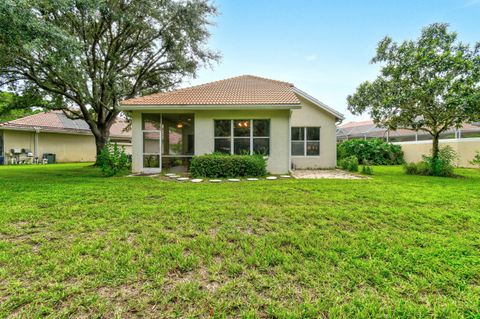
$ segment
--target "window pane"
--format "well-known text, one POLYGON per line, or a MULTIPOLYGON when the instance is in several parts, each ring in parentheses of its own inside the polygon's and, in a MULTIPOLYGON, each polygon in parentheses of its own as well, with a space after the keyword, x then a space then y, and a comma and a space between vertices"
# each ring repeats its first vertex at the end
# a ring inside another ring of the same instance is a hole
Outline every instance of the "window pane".
POLYGON ((248 138, 235 138, 234 141, 234 154, 241 155, 250 155, 250 139, 248 138))
POLYGON ((254 138, 253 141, 253 152, 254 154, 258 154, 266 156, 269 155, 269 138, 254 138))
POLYGON ((160 115, 158 114, 142 114, 142 129, 145 130, 160 130, 160 115))
POLYGON ((248 120, 235 120, 234 123, 234 136, 237 137, 249 137, 250 135, 250 121, 248 120))
POLYGON ((194 114, 163 114, 162 121, 162 154, 171 156, 178 155, 187 155, 193 153, 194 139, 194 114))
POLYGON ((160 133, 158 132, 144 132, 143 135, 143 153, 150 153, 159 154, 160 152, 160 133))
POLYGON ((215 138, 215 142, 214 151, 217 152, 229 154, 231 154, 231 143, 230 138, 215 138))
MULTIPOLYGON (((167 155, 181 155, 184 153, 183 150, 183 137, 182 128, 174 127, 170 126, 168 129, 168 135, 167 139, 168 145, 168 153, 165 154, 167 155)), ((165 152, 165 147, 164 150, 165 152)))
POLYGON ((298 142, 292 141, 291 147, 291 151, 292 155, 297 156, 304 156, 304 142, 298 142))
POLYGON ((143 158, 143 167, 146 168, 159 168, 160 166, 160 156, 158 155, 144 155, 143 158))
POLYGON ((316 156, 320 155, 320 143, 318 142, 307 142, 307 155, 310 156, 316 156))
POLYGON ((307 140, 311 140, 316 141, 320 140, 320 128, 318 127, 307 127, 307 140))
POLYGON ((303 141, 304 139, 304 128, 302 127, 292 127, 291 130, 292 140, 295 141, 303 141))
POLYGON ((229 120, 216 120, 214 121, 215 131, 215 137, 227 137, 231 136, 231 121, 229 120))
POLYGON ((253 120, 253 136, 265 137, 269 137, 270 135, 270 121, 268 120, 253 120))

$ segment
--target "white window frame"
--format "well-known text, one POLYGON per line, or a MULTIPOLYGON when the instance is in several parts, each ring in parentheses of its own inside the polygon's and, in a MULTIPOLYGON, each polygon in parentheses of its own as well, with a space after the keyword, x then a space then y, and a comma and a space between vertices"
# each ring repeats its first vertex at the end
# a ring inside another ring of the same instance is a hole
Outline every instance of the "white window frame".
MULTIPOLYGON (((253 136, 253 121, 260 120, 264 120, 269 121, 269 124, 271 124, 271 119, 260 118, 258 119, 250 119, 244 121, 249 121, 249 125, 250 131, 249 137, 234 137, 234 121, 243 121, 240 119, 214 119, 214 140, 219 139, 230 139, 230 154, 235 156, 234 149, 234 143, 235 139, 245 139, 249 138, 250 144, 250 155, 254 155, 253 148, 253 143, 254 139, 268 138, 269 154, 263 156, 267 159, 269 157, 271 148, 271 125, 269 125, 269 136, 253 136), (230 121, 230 136, 225 136, 223 137, 219 136, 215 136, 215 121, 230 121)), ((215 150, 215 142, 214 144, 214 152, 215 150)))
POLYGON ((319 126, 292 126, 290 129, 290 136, 292 136, 291 131, 294 127, 295 128, 303 129, 304 138, 303 141, 303 155, 293 155, 292 152, 293 148, 292 146, 292 142, 302 142, 301 140, 293 140, 291 137, 290 144, 290 149, 291 149, 290 153, 292 157, 319 157, 321 154, 321 148, 320 150, 321 142, 321 127, 319 126), (318 143, 319 147, 319 154, 317 155, 307 155, 307 143, 309 142, 313 142, 318 143), (319 131, 319 140, 307 140, 307 129, 309 128, 317 128, 319 131))

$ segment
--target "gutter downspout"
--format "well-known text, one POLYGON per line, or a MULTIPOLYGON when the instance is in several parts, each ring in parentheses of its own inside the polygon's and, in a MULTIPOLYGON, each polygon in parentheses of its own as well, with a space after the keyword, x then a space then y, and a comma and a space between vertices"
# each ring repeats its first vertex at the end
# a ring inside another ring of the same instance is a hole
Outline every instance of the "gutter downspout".
POLYGON ((35 158, 38 162, 39 156, 38 157, 39 146, 39 134, 41 130, 39 127, 35 127, 34 144, 34 160, 35 158))

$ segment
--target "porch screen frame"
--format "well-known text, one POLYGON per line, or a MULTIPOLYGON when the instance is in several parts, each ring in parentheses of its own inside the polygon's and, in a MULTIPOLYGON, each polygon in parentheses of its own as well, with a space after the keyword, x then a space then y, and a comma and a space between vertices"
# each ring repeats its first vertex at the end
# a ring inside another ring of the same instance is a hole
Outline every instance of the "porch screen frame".
POLYGON ((160 172, 162 169, 162 129, 163 125, 162 120, 162 114, 160 113, 142 113, 141 119, 142 133, 142 170, 146 172, 160 172), (159 135, 159 141, 158 139, 159 147, 159 153, 145 153, 145 133, 158 133, 159 135), (144 127, 144 115, 158 115, 159 119, 159 129, 155 130, 145 130, 144 127), (159 163, 158 167, 145 167, 144 164, 144 156, 148 155, 158 155, 159 157, 159 163))

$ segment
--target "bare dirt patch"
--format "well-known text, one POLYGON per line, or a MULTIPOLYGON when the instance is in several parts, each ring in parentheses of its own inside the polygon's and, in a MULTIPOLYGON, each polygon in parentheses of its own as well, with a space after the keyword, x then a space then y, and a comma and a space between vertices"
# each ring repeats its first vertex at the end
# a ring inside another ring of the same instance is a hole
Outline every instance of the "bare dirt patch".
POLYGON ((367 178, 367 177, 337 169, 333 170, 295 170, 292 175, 296 178, 305 179, 363 179, 367 178))

